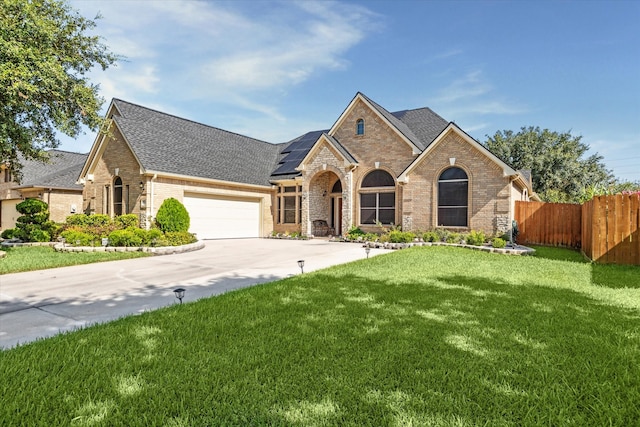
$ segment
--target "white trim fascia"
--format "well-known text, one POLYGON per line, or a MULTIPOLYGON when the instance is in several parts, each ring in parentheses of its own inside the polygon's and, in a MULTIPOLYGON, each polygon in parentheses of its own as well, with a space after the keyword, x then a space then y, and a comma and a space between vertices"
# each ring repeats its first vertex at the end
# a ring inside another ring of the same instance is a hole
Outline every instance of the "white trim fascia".
POLYGON ((361 100, 371 110, 386 123, 388 127, 392 129, 401 139, 411 147, 413 155, 419 155, 422 151, 391 123, 388 119, 378 112, 378 111, 359 91, 354 98, 328 132, 329 135, 333 136, 337 130, 337 128, 341 126, 347 116, 355 106, 356 100, 361 100))
POLYGON ((339 149, 334 145, 332 141, 322 134, 314 144, 305 157, 301 161, 298 167, 295 168, 295 170, 300 171, 304 170, 306 168, 304 166, 307 160, 314 155, 315 155, 320 146, 322 145, 321 142, 325 142, 331 146, 338 154, 343 160, 344 166, 351 166, 356 165, 345 157, 339 149))
POLYGON ((518 175, 518 172, 505 163, 461 129, 452 121, 434 140, 402 173, 398 178, 398 181, 408 182, 408 174, 412 172, 423 160, 446 136, 451 131, 455 132, 460 136, 468 143, 482 153, 501 168, 505 177, 514 175, 518 175))
POLYGON ((220 185, 225 185, 237 187, 241 187, 272 191, 272 185, 264 185, 241 183, 201 177, 171 173, 159 171, 145 170, 142 176, 155 176, 159 178, 166 178, 184 180, 220 185))

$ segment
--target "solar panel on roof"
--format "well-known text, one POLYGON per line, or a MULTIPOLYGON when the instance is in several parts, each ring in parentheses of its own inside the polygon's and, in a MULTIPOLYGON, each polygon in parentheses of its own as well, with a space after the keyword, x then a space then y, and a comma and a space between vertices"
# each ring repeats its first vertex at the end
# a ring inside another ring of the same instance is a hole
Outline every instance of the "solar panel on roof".
POLYGON ((320 136, 327 131, 311 131, 291 141, 289 145, 280 153, 284 156, 280 162, 279 166, 271 175, 282 175, 299 173, 295 169, 299 164, 302 159, 306 156, 320 136))

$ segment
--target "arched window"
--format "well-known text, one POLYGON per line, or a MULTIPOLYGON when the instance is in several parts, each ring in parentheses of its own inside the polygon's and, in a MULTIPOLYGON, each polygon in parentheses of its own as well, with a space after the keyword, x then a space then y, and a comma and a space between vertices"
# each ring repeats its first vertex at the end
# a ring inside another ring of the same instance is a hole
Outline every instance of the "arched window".
POLYGON ((338 179, 332 188, 331 193, 342 193, 342 188, 341 181, 338 179))
POLYGON ((116 177, 114 180, 113 191, 114 215, 118 216, 123 214, 123 188, 122 181, 120 177, 116 177))
POLYGON ((388 172, 381 170, 375 170, 366 175, 362 182, 360 193, 360 224, 375 224, 379 222, 383 224, 393 224, 395 221, 395 180, 388 172))
POLYGON ((438 215, 437 224, 440 226, 453 226, 466 227, 468 224, 468 177, 465 171, 459 168, 453 167, 447 169, 441 173, 438 182, 438 215))
POLYGON ((364 135, 364 131, 365 129, 364 124, 364 120, 362 119, 358 119, 356 123, 356 135, 364 135))

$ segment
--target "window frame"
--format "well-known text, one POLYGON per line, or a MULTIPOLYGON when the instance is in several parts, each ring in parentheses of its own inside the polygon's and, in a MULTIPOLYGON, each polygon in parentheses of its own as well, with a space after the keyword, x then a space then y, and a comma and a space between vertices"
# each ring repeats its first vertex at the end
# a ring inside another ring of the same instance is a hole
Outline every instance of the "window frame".
POLYGON ((463 169, 457 166, 453 166, 442 170, 438 176, 437 185, 437 198, 436 215, 437 213, 436 223, 438 227, 465 228, 469 228, 469 219, 470 181, 468 173, 463 169), (464 195, 466 204, 462 205, 442 204, 443 199, 455 199, 463 196, 462 191, 456 193, 455 191, 446 195, 448 197, 442 197, 443 193, 447 190, 446 186, 459 184, 464 182, 466 191, 464 195), (442 179, 442 176, 448 171, 452 171, 450 170, 455 169, 462 172, 466 178, 462 178, 442 179), (452 217, 444 214, 448 211, 450 212, 459 211, 457 216, 454 212, 452 217), (464 217, 464 224, 455 220, 464 217), (459 214, 464 213, 463 216, 459 214))
POLYGON ((379 222, 385 225, 392 225, 396 223, 397 205, 397 184, 395 179, 392 174, 385 170, 381 169, 374 169, 366 174, 362 179, 359 190, 359 217, 358 219, 359 225, 366 226, 374 225, 379 222), (385 173, 392 181, 394 185, 376 186, 364 186, 368 177, 375 173, 385 173), (392 220, 388 222, 381 221, 381 213, 387 213, 392 212, 391 216, 392 220), (365 217, 371 217, 363 214, 373 212, 373 222, 364 222, 365 217), (384 201, 385 195, 391 195, 392 206, 387 206, 389 200, 384 201), (375 201, 372 205, 368 200, 365 204, 365 199, 369 198, 372 194, 375 198, 375 201))
POLYGON ((356 130, 355 135, 358 136, 363 136, 365 133, 365 122, 363 118, 360 118, 356 120, 356 130))

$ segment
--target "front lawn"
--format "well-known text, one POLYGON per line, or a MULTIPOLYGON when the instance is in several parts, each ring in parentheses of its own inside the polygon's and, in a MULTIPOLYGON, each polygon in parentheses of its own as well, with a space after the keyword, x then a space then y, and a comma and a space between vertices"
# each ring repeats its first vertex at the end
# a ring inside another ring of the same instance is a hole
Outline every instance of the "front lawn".
POLYGON ((0 275, 3 274, 52 268, 92 263, 150 256, 150 254, 142 252, 56 252, 53 248, 46 246, 27 246, 23 247, 14 247, 2 248, 6 253, 5 257, 0 259, 0 275))
POLYGON ((626 286, 615 283, 618 271, 614 265, 601 280, 590 263, 564 260, 554 252, 551 258, 505 256, 449 247, 423 247, 404 250, 188 304, 180 305, 40 341, 0 353, 1 419, 5 425, 192 425, 413 426, 638 425, 640 410, 640 268, 621 269, 626 286))

